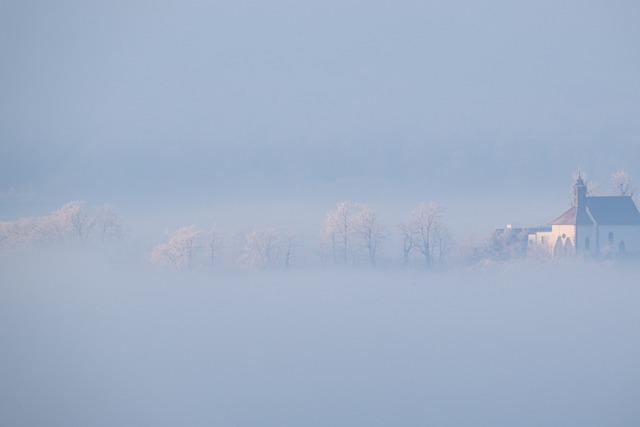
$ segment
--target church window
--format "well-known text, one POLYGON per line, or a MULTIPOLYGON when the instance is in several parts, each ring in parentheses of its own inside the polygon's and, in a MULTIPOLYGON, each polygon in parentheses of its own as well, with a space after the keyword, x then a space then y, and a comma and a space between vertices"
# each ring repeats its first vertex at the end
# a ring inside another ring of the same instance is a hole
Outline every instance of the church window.
POLYGON ((608 242, 611 244, 613 244, 614 240, 614 234, 613 232, 609 232, 608 235, 608 242))
POLYGON ((572 238, 567 238, 564 243, 564 248, 563 248, 565 256, 567 254, 572 254, 573 252, 573 243, 571 239, 572 238))
POLYGON ((590 250, 590 239, 591 238, 587 237, 585 239, 585 248, 586 250, 590 250))
POLYGON ((626 246, 624 242, 625 241, 620 241, 618 248, 618 252, 621 254, 624 254, 626 251, 626 246))

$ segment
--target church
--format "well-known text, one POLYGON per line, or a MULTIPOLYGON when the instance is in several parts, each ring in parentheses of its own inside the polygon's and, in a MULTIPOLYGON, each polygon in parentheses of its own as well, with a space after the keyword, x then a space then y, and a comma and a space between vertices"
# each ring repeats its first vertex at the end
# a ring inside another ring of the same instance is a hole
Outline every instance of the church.
POLYGON ((574 185, 574 195, 573 206, 551 222, 543 229, 528 234, 527 249, 527 254, 543 254, 557 256, 578 254, 599 257, 608 257, 623 256, 627 254, 640 255, 640 214, 631 196, 591 196, 587 194, 587 187, 579 175, 574 185))

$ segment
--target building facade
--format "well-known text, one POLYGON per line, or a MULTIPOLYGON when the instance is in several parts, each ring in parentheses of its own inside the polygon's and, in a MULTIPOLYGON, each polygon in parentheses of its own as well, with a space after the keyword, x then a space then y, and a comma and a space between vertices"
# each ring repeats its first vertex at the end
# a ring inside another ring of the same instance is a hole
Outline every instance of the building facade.
POLYGON ((545 254, 555 256, 579 254, 601 257, 620 256, 630 254, 640 255, 640 214, 631 196, 589 196, 583 179, 579 176, 574 186, 574 195, 573 206, 561 215, 549 223, 550 229, 528 234, 527 254, 545 254))

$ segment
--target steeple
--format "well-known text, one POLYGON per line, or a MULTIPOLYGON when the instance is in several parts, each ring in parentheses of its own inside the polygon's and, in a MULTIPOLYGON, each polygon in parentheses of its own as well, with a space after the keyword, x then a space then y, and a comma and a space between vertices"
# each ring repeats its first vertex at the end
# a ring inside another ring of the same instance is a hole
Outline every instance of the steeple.
POLYGON ((574 206, 580 208, 584 208, 586 205, 587 191, 587 187, 582 178, 579 171, 578 177, 574 185, 574 206))

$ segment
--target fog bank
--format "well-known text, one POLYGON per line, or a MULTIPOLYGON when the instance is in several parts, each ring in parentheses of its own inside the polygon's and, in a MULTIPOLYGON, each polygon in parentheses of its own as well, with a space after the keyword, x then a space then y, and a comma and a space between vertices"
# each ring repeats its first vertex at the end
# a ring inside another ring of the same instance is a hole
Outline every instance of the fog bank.
POLYGON ((91 426, 134 425, 444 425, 532 425, 631 426, 640 418, 636 403, 640 394, 638 366, 638 270, 630 267, 574 262, 538 264, 521 263, 442 274, 419 271, 376 273, 325 270, 271 273, 238 272, 215 276, 200 273, 170 274, 135 267, 60 255, 36 260, 2 259, 0 345, 3 349, 0 359, 0 423, 7 425, 91 426))

